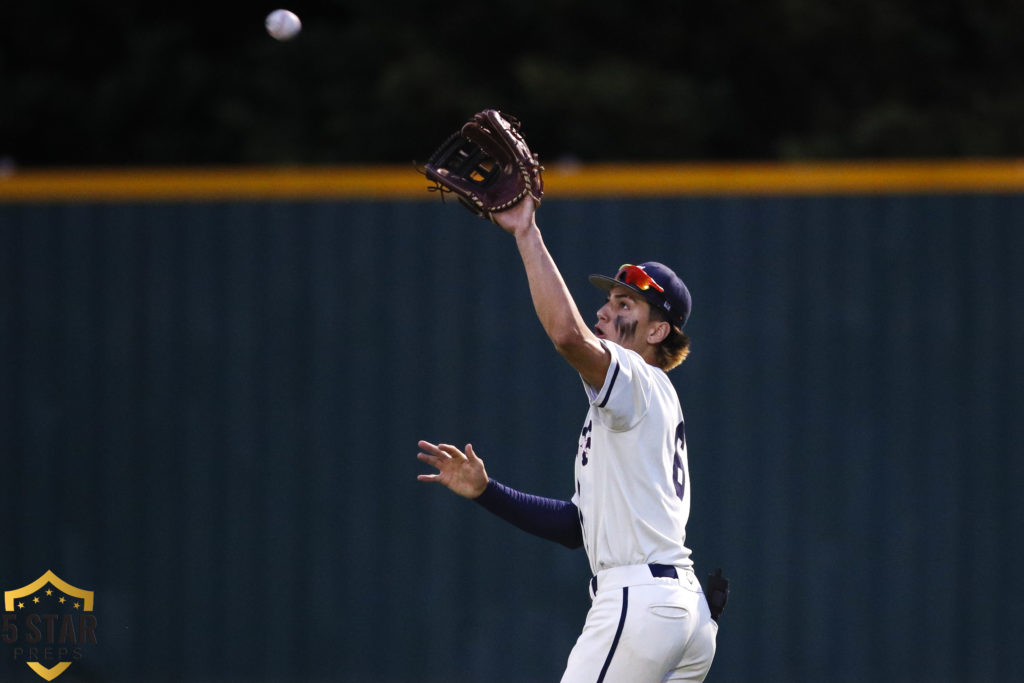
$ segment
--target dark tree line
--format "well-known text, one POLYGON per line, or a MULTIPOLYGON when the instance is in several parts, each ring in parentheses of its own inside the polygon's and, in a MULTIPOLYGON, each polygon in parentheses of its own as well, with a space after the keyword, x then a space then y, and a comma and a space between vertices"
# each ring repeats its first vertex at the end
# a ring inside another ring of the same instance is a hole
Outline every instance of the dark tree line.
POLYGON ((89 3, 23 3, 8 5, 0 31, 0 156, 23 166, 76 165, 404 162, 422 159, 453 128, 478 109, 496 107, 520 116, 531 145, 546 158, 575 158, 585 161, 656 160, 746 160, 848 158, 1024 156, 1024 3, 975 0, 885 0, 654 1, 649 3, 565 0, 439 4, 398 0, 281 0, 281 4, 225 3, 135 3, 95 0, 89 3), (305 29, 295 41, 279 44, 263 32, 263 15, 282 4, 300 15, 305 29))

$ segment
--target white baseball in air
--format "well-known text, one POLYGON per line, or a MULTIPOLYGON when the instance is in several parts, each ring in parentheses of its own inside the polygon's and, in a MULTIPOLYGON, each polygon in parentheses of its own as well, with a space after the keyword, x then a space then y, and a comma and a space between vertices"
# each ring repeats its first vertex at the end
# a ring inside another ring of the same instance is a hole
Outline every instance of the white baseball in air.
POLYGON ((280 41, 284 41, 291 40, 300 33, 302 27, 301 21, 297 15, 290 11, 285 9, 277 9, 267 15, 265 22, 265 26, 268 33, 274 38, 280 41))

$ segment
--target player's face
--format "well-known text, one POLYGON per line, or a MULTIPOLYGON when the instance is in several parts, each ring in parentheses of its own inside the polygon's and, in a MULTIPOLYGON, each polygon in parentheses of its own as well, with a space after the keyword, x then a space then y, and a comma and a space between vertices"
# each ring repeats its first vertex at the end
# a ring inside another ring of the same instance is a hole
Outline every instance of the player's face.
POLYGON ((599 338, 608 339, 626 348, 635 349, 635 345, 639 338, 638 331, 641 327, 645 327, 649 320, 649 304, 639 295, 628 288, 617 286, 612 288, 605 303, 597 312, 598 320, 593 330, 599 338))

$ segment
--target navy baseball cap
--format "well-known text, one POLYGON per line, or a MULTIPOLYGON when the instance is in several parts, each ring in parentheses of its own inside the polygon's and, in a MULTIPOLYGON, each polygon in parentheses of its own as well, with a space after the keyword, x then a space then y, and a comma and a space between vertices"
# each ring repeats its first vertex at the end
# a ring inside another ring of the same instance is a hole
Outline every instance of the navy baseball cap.
POLYGON ((609 291, 615 286, 624 286, 642 295, 652 307, 662 309, 673 324, 681 328, 685 325, 691 311, 692 301, 689 291, 681 279, 668 267, 658 262, 650 261, 635 265, 626 263, 620 267, 614 278, 598 274, 590 275, 588 280, 595 286, 605 291, 609 291))

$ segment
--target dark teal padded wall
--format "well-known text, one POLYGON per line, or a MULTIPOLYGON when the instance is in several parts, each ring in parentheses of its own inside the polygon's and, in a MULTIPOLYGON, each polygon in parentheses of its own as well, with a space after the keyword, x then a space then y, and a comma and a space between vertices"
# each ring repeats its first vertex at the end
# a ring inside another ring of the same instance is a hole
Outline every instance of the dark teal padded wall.
MULTIPOLYGON (((536 321, 513 239, 449 202, 0 205, 0 512, 0 582, 9 591, 49 570, 96 593, 99 643, 65 675, 104 681, 556 681, 588 607, 586 557, 521 533, 441 489, 417 483, 416 439, 473 442, 493 477, 533 493, 569 498, 576 442, 587 404, 578 379, 556 354, 536 321)), ((538 219, 587 321, 602 300, 585 275, 648 259, 663 260, 684 276, 694 295, 692 358, 671 374, 684 403, 694 488, 689 540, 701 576, 721 565, 734 584, 709 681, 1007 681, 1024 679, 1024 597, 1016 586, 1024 518, 1022 449, 1024 197, 1012 195, 546 200, 538 219)), ((34 675, 4 651, 0 670, 23 681, 34 675)))

